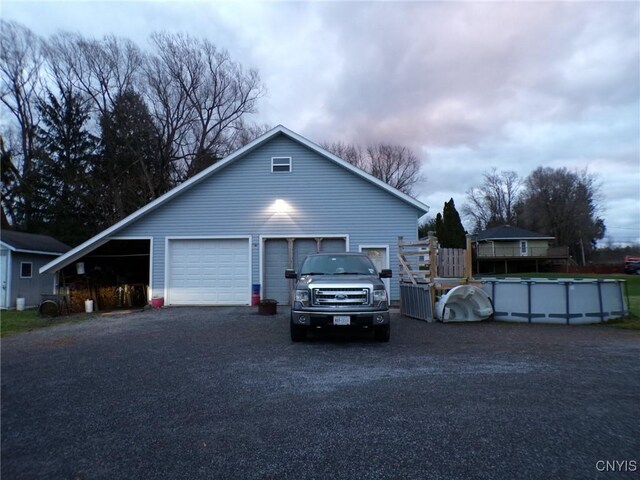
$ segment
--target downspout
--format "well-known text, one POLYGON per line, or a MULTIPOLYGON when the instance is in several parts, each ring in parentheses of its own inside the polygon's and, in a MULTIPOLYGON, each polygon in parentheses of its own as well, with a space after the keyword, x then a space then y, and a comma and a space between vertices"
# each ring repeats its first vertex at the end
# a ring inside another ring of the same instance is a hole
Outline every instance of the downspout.
POLYGON ((7 268, 7 278, 6 299, 5 304, 6 308, 8 308, 16 306, 12 304, 12 292, 13 268, 12 255, 12 251, 8 249, 7 268))

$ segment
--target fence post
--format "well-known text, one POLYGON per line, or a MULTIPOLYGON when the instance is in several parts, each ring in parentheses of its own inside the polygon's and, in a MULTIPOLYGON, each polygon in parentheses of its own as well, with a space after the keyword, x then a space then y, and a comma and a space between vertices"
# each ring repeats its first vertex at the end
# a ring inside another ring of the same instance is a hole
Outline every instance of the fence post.
POLYGON ((464 256, 464 276, 468 284, 473 276, 472 259, 472 235, 468 234, 466 236, 466 248, 464 256))
POLYGON ((433 283, 437 274, 437 267, 438 269, 437 260, 437 239, 435 236, 435 232, 429 230, 428 235, 429 261, 429 277, 430 283, 433 283))

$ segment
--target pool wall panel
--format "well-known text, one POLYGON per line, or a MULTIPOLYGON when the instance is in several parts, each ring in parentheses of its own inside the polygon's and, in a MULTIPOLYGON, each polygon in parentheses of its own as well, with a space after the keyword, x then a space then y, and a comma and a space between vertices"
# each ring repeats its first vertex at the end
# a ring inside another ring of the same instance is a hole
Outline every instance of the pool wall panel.
POLYGON ((482 282, 482 288, 492 300, 495 312, 494 319, 516 322, 547 323, 552 324, 582 324, 597 323, 624 316, 628 313, 624 291, 624 280, 581 279, 505 278, 484 278, 482 282))

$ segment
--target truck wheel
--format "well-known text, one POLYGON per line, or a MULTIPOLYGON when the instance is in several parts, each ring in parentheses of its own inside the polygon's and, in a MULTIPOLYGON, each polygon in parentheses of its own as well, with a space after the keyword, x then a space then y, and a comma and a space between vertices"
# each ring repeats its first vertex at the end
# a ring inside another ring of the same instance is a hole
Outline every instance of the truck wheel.
POLYGON ((306 327, 301 326, 291 323, 290 326, 291 340, 294 342, 299 342, 305 340, 306 336, 306 327))
POLYGON ((375 338, 376 341, 383 342, 389 342, 390 338, 390 325, 388 324, 383 326, 375 328, 374 334, 375 338))

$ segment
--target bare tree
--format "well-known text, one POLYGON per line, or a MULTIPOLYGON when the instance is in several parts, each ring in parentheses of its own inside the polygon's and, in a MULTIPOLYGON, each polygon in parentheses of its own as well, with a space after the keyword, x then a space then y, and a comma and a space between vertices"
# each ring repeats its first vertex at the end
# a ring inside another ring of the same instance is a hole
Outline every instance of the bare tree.
POLYGON ((603 238, 606 230, 604 222, 598 215, 599 211, 600 185, 596 177, 585 171, 571 171, 565 168, 554 169, 549 167, 539 167, 528 176, 525 183, 526 188, 518 207, 521 224, 526 228, 554 236, 557 244, 561 246, 568 246, 572 255, 583 262, 588 259, 597 240, 603 238))
POLYGON ((364 152, 360 146, 340 142, 331 144, 322 144, 323 148, 406 194, 411 195, 414 185, 425 178, 420 174, 420 162, 417 156, 408 148, 400 145, 383 144, 369 145, 364 152))
POLYGON ((343 142, 336 142, 329 144, 327 143, 321 144, 322 148, 332 153, 340 158, 361 169, 366 171, 367 163, 367 159, 361 147, 357 145, 348 144, 343 142))
POLYGON ((377 178, 378 178, 404 193, 411 194, 414 185, 422 179, 420 172, 420 163, 416 155, 406 147, 397 145, 379 144, 367 148, 367 153, 370 160, 370 173, 377 178))
POLYGON ((29 191, 32 186, 33 167, 35 148, 35 134, 38 122, 36 104, 41 87, 40 76, 44 61, 41 40, 28 29, 14 22, 0 21, 0 99, 5 109, 14 117, 17 127, 16 135, 6 135, 12 155, 12 159, 16 167, 17 179, 15 184, 17 191, 11 196, 20 202, 19 206, 3 206, 4 211, 13 217, 12 222, 27 225, 31 223, 32 211, 29 191))
POLYGON ((231 60, 228 52, 216 48, 210 41, 197 39, 181 34, 160 33, 151 36, 155 49, 148 62, 147 73, 152 111, 160 126, 166 145, 172 144, 171 161, 180 161, 184 167, 180 171, 183 178, 188 178, 229 153, 229 147, 240 120, 245 114, 254 112, 257 100, 265 93, 256 70, 244 71, 241 65, 231 60))
POLYGON ((231 134, 228 138, 228 148, 231 152, 241 148, 272 129, 270 125, 265 123, 261 124, 246 123, 241 117, 235 124, 231 134))
POLYGON ((515 207, 522 189, 523 181, 515 171, 504 171, 498 172, 494 167, 492 170, 483 174, 483 183, 479 186, 470 188, 466 193, 467 204, 463 206, 462 213, 472 221, 477 232, 494 226, 517 223, 515 207))
POLYGON ((92 102, 94 111, 102 116, 112 109, 116 98, 133 89, 137 91, 139 84, 139 76, 143 62, 142 52, 132 41, 111 36, 106 36, 101 40, 88 39, 78 34, 63 32, 54 36, 47 42, 46 51, 49 67, 53 77, 63 90, 81 92, 92 102))

